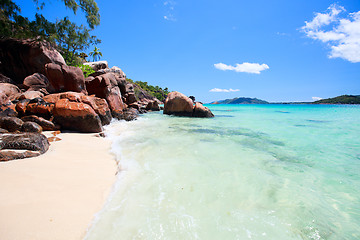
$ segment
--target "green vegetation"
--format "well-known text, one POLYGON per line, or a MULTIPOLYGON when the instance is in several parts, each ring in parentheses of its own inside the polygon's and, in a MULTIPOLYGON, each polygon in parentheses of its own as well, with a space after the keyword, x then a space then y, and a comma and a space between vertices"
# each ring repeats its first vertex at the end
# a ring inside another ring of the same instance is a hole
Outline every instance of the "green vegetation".
MULTIPOLYGON (((126 80, 134 84, 142 89, 146 91, 152 96, 157 98, 158 100, 163 101, 164 101, 169 93, 169 91, 167 87, 163 89, 162 88, 158 86, 154 86, 150 85, 146 82, 139 81, 135 81, 135 82, 131 79, 127 78, 126 80)), ((137 90, 135 87, 135 94, 137 90)))
POLYGON ((313 102, 315 104, 360 104, 360 95, 343 95, 336 97, 332 98, 324 99, 313 102))
POLYGON ((84 75, 85 78, 89 76, 91 74, 95 72, 92 67, 91 67, 88 65, 78 64, 80 65, 76 65, 76 67, 79 67, 82 71, 84 75))
POLYGON ((210 103, 212 104, 268 104, 268 102, 266 101, 255 98, 251 98, 239 97, 237 98, 229 99, 217 101, 215 102, 210 103))
MULTIPOLYGON (((77 65, 81 63, 81 58, 79 57, 82 51, 86 50, 91 45, 95 45, 101 42, 96 36, 90 35, 90 31, 100 24, 100 17, 99 10, 95 1, 93 0, 62 0, 65 6, 73 11, 75 14, 79 8, 84 12, 89 28, 83 25, 79 26, 72 22, 66 17, 55 22, 50 22, 41 13, 36 13, 34 21, 31 21, 27 18, 22 16, 20 7, 11 0, 0 0, 0 38, 9 37, 20 39, 32 38, 40 41, 42 40, 46 40, 56 45, 56 46, 63 56, 68 65, 77 65)), ((37 5, 38 11, 43 10, 46 1, 38 0, 33 0, 37 5)))

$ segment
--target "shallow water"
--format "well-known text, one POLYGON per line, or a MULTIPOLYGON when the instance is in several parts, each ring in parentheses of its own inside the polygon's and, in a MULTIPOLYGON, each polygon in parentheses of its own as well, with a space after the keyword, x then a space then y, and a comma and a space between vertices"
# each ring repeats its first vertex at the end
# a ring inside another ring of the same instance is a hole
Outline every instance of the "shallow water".
POLYGON ((119 162, 119 176, 114 192, 87 235, 85 239, 206 239, 360 239, 360 106, 308 105, 211 105, 210 107, 216 117, 212 119, 179 118, 155 113, 146 114, 133 122, 114 121, 106 130, 113 143, 112 149, 119 162))

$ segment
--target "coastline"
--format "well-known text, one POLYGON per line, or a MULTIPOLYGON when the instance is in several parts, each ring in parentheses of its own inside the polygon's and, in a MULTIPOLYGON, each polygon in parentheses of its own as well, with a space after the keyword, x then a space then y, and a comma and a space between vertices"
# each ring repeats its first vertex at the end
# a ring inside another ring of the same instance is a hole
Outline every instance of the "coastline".
MULTIPOLYGON (((52 142, 48 151, 44 154, 37 157, 0 163, 0 235, 2 240, 33 239, 68 239, 83 239, 97 212, 101 210, 109 194, 116 179, 117 165, 114 157, 110 152, 111 140, 94 136, 97 134, 62 133, 56 136, 62 141, 52 142)), ((51 137, 51 131, 45 134, 51 137)))

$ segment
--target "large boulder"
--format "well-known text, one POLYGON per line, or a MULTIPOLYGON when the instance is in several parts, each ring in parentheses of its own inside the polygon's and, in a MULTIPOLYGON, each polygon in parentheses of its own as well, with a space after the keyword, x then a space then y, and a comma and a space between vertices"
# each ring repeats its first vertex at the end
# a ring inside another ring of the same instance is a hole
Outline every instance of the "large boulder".
POLYGON ((77 67, 63 65, 59 65, 51 63, 45 65, 46 75, 49 80, 51 87, 53 92, 61 92, 68 91, 81 92, 87 94, 85 82, 85 78, 83 74, 81 69, 77 67))
POLYGON ((105 99, 99 98, 93 96, 89 96, 83 95, 85 96, 81 96, 81 102, 85 103, 91 106, 98 115, 100 118, 101 122, 103 126, 106 125, 110 124, 112 117, 111 112, 109 108, 108 104, 105 99))
POLYGON ((63 93, 51 94, 46 96, 43 98, 46 102, 50 103, 54 103, 54 104, 61 99, 67 99, 72 102, 78 102, 85 103, 92 107, 96 113, 100 117, 102 125, 106 125, 110 123, 112 116, 111 117, 111 112, 107 103, 105 99, 100 98, 93 96, 89 96, 82 93, 72 92, 65 92, 63 93))
POLYGON ((48 63, 55 63, 61 65, 66 65, 65 61, 59 52, 52 47, 50 43, 44 41, 34 40, 0 39, 0 73, 1 73, 11 79, 18 84, 22 84, 24 79, 28 76, 34 73, 40 73, 45 74, 45 70, 44 66, 48 63))
POLYGON ((64 129, 72 130, 81 132, 90 133, 102 132, 103 130, 100 118, 96 113, 92 107, 87 104, 83 103, 75 102, 71 102, 67 99, 60 99, 55 105, 53 113, 54 118, 54 122, 60 125, 64 129))
POLYGON ((58 92, 65 91, 65 83, 64 76, 62 70, 61 65, 53 63, 50 63, 45 65, 45 69, 46 75, 49 81, 51 86, 53 89, 54 90, 50 92, 58 92))
POLYGON ((164 108, 164 114, 180 116, 186 116, 191 117, 193 113, 193 101, 182 93, 174 91, 174 92, 169 93, 165 101, 164 108))
POLYGON ((35 73, 29 76, 28 76, 24 79, 23 86, 27 89, 31 91, 38 91, 42 89, 47 89, 49 85, 49 81, 47 77, 44 75, 40 73, 35 73))
POLYGON ((85 82, 85 78, 81 69, 77 67, 62 65, 61 67, 64 75, 64 79, 65 89, 67 91, 82 92, 86 94, 87 94, 85 82))
POLYGON ((179 116, 196 117, 201 117, 205 118, 215 117, 209 109, 198 102, 197 101, 194 107, 193 101, 192 99, 179 92, 171 92, 168 96, 165 101, 164 108, 164 114, 179 116))
POLYGON ((40 116, 47 119, 50 119, 53 114, 54 105, 53 103, 49 103, 45 101, 41 98, 36 98, 29 101, 29 102, 26 106, 26 114, 31 115, 35 115, 40 116))

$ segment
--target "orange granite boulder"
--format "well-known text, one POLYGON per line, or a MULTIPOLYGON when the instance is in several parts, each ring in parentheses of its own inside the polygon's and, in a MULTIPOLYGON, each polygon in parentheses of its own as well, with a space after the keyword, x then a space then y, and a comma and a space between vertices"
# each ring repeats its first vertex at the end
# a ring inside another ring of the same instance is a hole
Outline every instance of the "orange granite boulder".
POLYGON ((58 124, 64 129, 72 130, 82 132, 91 133, 102 132, 103 130, 100 118, 91 106, 85 103, 77 102, 72 102, 67 99, 60 99, 55 105, 53 113, 54 118, 54 122, 58 124))
POLYGON ((209 109, 198 102, 194 103, 192 99, 179 92, 170 92, 165 101, 164 108, 164 114, 179 116, 195 117, 208 118, 215 117, 209 109))
POLYGON ((174 92, 169 93, 165 101, 164 106, 164 114, 180 116, 186 116, 191 117, 193 113, 193 101, 182 93, 174 91, 174 92))

